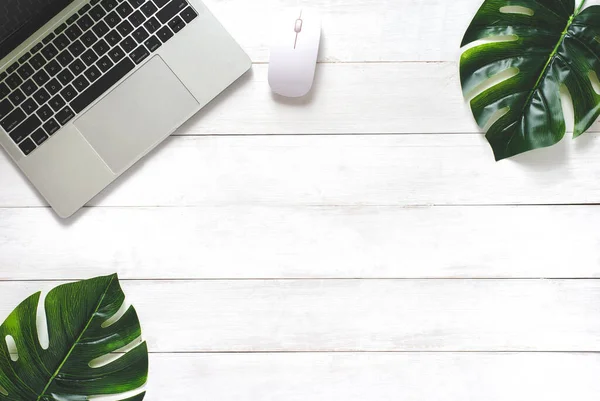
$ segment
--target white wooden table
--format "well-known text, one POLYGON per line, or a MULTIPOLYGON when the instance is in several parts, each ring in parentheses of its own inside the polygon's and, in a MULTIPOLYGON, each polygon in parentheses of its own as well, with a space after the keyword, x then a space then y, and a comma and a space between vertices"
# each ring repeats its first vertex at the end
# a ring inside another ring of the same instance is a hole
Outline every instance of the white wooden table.
POLYGON ((302 3, 294 0, 209 0, 205 1, 256 62, 252 71, 181 129, 172 138, 68 222, 57 219, 4 154, 0 154, 0 319, 4 318, 26 295, 65 281, 119 272, 129 301, 137 307, 152 354, 147 400, 264 401, 386 401, 482 401, 597 401, 600 390, 600 178, 600 135, 591 133, 578 140, 497 163, 462 98, 458 78, 458 47, 462 34, 482 0, 305 0, 324 14, 324 39, 314 94, 301 102, 273 98, 266 83, 269 39, 266 10, 276 11, 302 3))

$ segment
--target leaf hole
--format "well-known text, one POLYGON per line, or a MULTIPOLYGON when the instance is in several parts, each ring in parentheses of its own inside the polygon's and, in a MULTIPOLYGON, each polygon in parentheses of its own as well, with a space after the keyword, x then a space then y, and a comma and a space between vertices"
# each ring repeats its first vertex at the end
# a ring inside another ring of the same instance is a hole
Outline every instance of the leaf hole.
POLYGON ((488 89, 492 88, 502 82, 514 77, 520 73, 519 69, 515 67, 511 67, 499 73, 492 76, 478 85, 473 88, 468 92, 464 94, 465 98, 470 102, 474 97, 488 89))
POLYGON ((593 70, 588 73, 588 77, 594 90, 597 93, 595 94, 600 94, 600 82, 597 75, 595 71, 594 72, 593 70))
POLYGON ((102 323, 100 327, 105 328, 109 327, 119 321, 121 318, 127 311, 131 305, 127 302, 126 298, 120 307, 115 314, 102 323))
POLYGON ((36 317, 36 324, 37 328, 38 340, 42 349, 47 350, 49 346, 49 338, 47 322, 47 318, 45 308, 45 300, 47 293, 45 292, 40 295, 40 299, 38 303, 36 317))
POLYGON ((127 353, 143 343, 142 337, 139 337, 127 345, 111 353, 98 357, 91 361, 88 365, 91 368, 100 368, 109 364, 117 360, 127 353))
POLYGON ((3 396, 8 396, 8 392, 5 388, 0 385, 0 394, 5 395, 3 396))
POLYGON ((14 339, 11 335, 6 335, 5 339, 8 349, 9 354, 12 361, 15 362, 18 360, 18 352, 16 343, 14 339))
POLYGON ((531 9, 526 7, 513 5, 511 6, 504 6, 499 9, 500 12, 506 14, 517 14, 529 16, 533 16, 535 12, 531 9))
POLYGON ((573 101, 570 93, 568 89, 565 84, 562 84, 559 89, 559 93, 561 102, 561 106, 565 123, 566 132, 572 133, 574 130, 574 112, 573 101))
POLYGON ((483 131, 486 132, 501 118, 510 110, 510 107, 504 107, 504 108, 497 110, 488 120, 483 128, 483 131))

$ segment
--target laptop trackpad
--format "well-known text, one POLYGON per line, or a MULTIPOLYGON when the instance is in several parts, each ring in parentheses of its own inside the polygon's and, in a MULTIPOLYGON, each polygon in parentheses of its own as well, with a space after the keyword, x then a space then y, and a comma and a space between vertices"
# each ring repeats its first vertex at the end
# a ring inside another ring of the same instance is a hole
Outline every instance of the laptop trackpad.
POLYGON ((130 166, 147 152, 164 139, 196 111, 199 104, 159 56, 155 56, 73 123, 114 173, 120 173, 130 166))

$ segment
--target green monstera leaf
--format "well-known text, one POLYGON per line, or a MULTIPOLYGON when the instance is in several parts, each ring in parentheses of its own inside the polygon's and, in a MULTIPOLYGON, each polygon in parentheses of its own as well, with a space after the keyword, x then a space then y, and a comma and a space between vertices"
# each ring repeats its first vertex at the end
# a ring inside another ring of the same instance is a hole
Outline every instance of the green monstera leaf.
MULTIPOLYGON (((78 401, 89 400, 91 396, 120 394, 138 389, 146 383, 148 368, 148 353, 146 343, 142 343, 114 359, 101 360, 107 355, 134 343, 141 335, 140 324, 135 309, 131 306, 114 322, 125 298, 119 284, 117 276, 113 275, 59 286, 48 293, 45 299, 45 308, 49 345, 45 350, 39 340, 36 318, 40 292, 30 296, 17 307, 0 327, 0 400, 23 401, 78 401), (7 341, 16 346, 16 350, 9 349, 7 341)), ((120 401, 140 401, 145 397, 142 393, 120 401)))
POLYGON ((579 136, 589 128, 600 114, 600 97, 594 89, 591 79, 597 79, 592 74, 600 75, 600 6, 583 7, 585 0, 575 9, 575 0, 485 0, 466 32, 462 43, 462 47, 481 39, 496 38, 474 46, 463 53, 460 64, 461 83, 466 97, 475 94, 470 103, 475 118, 480 128, 489 125, 486 136, 493 149, 497 161, 534 149, 554 145, 563 138, 566 128, 561 102, 560 89, 564 84, 572 100, 574 112, 574 137, 579 136))

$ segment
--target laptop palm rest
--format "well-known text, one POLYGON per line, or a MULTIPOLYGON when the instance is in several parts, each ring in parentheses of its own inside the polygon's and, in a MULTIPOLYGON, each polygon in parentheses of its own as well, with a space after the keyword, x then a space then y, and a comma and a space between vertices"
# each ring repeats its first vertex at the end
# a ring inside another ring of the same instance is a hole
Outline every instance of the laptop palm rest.
POLYGON ((193 114, 199 108, 199 104, 159 55, 155 56, 102 99, 88 111, 76 120, 74 124, 113 172, 117 174, 122 172, 160 142, 193 114))

